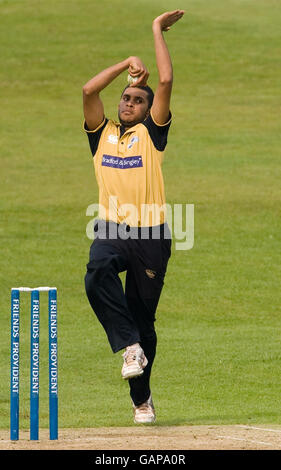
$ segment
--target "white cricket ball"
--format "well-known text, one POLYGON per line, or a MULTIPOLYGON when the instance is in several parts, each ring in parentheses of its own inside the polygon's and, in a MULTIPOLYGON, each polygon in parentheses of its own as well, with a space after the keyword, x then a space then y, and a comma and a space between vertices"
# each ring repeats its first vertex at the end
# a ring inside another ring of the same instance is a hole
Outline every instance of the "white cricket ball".
POLYGON ((129 73, 127 79, 127 80, 129 84, 131 84, 135 83, 138 79, 138 77, 132 77, 129 73))

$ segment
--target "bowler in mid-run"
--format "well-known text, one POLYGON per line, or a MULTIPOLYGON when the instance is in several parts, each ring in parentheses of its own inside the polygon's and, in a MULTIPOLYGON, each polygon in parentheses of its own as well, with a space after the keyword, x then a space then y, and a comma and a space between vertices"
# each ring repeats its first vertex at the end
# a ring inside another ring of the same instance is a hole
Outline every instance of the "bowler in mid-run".
POLYGON ((85 277, 85 287, 90 304, 107 335, 113 353, 124 349, 123 358, 122 377, 128 380, 133 407, 135 423, 150 423, 156 421, 150 386, 151 371, 156 352, 157 337, 154 324, 156 311, 164 281, 167 266, 171 253, 171 235, 166 221, 164 184, 161 167, 171 121, 170 102, 173 80, 172 62, 163 34, 184 15, 184 10, 175 10, 161 15, 154 19, 152 26, 159 79, 155 94, 147 84, 149 73, 140 58, 133 56, 102 71, 86 83, 83 88, 84 128, 87 134, 93 159, 96 178, 99 189, 99 216, 94 228, 95 233, 85 277), (118 109, 119 123, 105 117, 100 93, 125 70, 135 80, 122 91, 118 109), (125 290, 118 273, 126 271, 125 290))

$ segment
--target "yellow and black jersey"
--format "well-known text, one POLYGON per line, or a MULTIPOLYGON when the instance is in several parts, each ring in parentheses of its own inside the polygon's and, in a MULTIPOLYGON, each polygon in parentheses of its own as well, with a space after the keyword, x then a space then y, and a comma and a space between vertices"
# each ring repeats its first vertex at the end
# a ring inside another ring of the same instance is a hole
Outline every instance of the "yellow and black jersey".
POLYGON ((150 113, 146 120, 126 130, 118 123, 106 118, 96 130, 89 130, 85 121, 84 129, 87 133, 92 154, 97 182, 99 187, 99 203, 100 207, 99 218, 120 223, 125 223, 133 227, 148 226, 154 226, 166 222, 165 203, 166 205, 163 179, 161 166, 163 161, 163 155, 167 142, 168 133, 171 122, 171 114, 167 123, 163 125, 157 124, 150 113))

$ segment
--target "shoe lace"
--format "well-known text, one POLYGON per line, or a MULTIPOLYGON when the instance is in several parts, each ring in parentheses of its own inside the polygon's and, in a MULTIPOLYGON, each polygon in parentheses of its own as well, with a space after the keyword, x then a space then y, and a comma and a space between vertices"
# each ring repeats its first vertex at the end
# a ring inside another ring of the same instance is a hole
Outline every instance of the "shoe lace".
POLYGON ((143 413, 152 412, 153 414, 153 408, 147 401, 138 406, 136 408, 138 412, 143 413))
POLYGON ((148 404, 146 403, 144 403, 142 404, 137 407, 138 409, 138 411, 143 412, 145 412, 150 408, 148 404))
POLYGON ((136 352, 137 354, 136 348, 128 348, 123 355, 125 361, 128 365, 132 363, 136 360, 137 356, 136 352))

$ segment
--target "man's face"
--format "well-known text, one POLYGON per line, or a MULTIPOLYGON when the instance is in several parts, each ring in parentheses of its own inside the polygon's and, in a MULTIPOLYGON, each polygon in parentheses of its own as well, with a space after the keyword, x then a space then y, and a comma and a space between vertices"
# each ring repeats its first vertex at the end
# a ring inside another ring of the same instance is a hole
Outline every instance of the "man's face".
POLYGON ((143 121, 147 117, 149 104, 147 95, 146 91, 136 87, 127 87, 123 93, 119 104, 118 111, 119 120, 121 124, 128 128, 133 126, 143 121))

